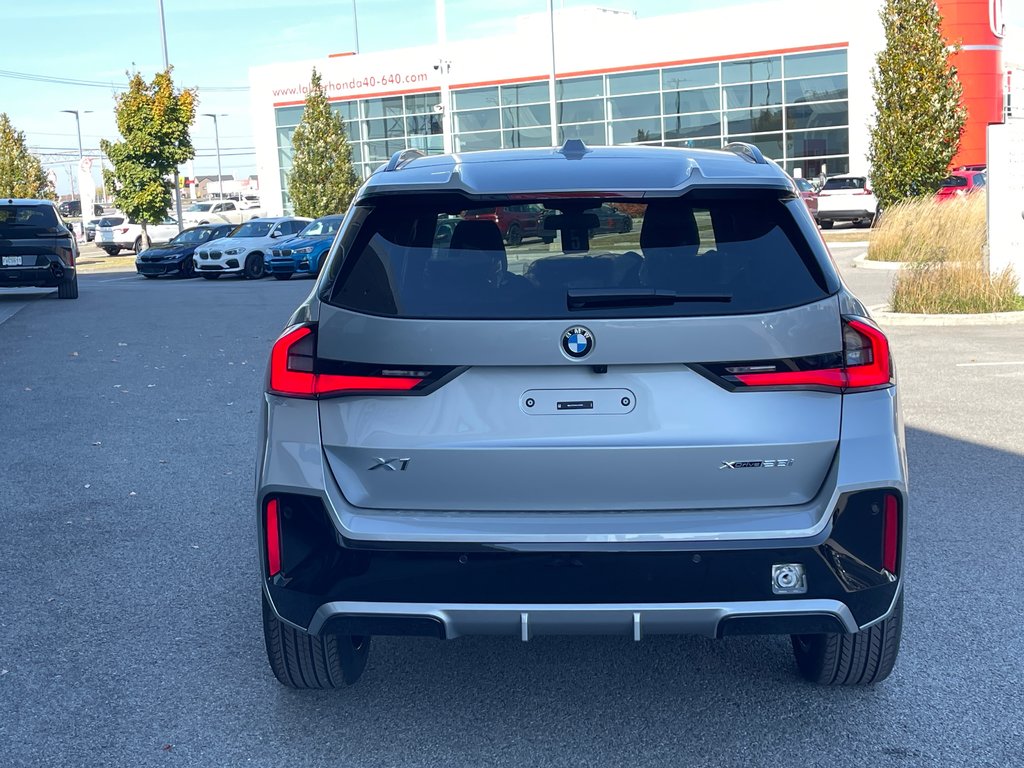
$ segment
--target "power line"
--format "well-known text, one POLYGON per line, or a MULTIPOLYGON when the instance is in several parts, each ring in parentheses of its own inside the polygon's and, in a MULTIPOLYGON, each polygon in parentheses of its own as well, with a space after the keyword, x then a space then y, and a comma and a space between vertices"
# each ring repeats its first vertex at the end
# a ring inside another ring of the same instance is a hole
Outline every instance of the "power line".
MULTIPOLYGON (((81 87, 103 88, 124 91, 128 89, 127 84, 116 84, 112 81, 106 82, 44 75, 4 70, 0 70, 0 78, 5 78, 47 83, 69 85, 81 87)), ((214 92, 245 92, 249 90, 248 86, 195 86, 199 91, 214 92)))

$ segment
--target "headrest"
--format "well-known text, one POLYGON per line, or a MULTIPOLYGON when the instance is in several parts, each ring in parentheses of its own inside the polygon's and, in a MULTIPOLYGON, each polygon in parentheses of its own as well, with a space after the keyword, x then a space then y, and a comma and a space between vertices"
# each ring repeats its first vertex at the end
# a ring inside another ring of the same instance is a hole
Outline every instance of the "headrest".
POLYGON ((684 206, 660 206, 650 205, 645 211, 640 239, 641 248, 645 250, 655 248, 673 248, 689 246, 700 246, 700 236, 692 210, 684 206))
POLYGON ((453 250, 465 250, 504 251, 504 243, 499 229, 496 223, 491 221, 471 220, 458 221, 454 229, 449 246, 453 250))

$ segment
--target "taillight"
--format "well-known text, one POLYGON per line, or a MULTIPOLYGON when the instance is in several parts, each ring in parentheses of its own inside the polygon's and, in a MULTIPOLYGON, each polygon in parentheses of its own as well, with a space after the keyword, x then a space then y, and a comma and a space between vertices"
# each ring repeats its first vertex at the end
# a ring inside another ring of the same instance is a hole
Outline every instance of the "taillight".
POLYGON ((695 369, 737 390, 762 388, 783 389, 809 389, 846 392, 887 387, 892 383, 892 370, 888 343, 884 334, 872 324, 860 319, 843 318, 843 352, 783 360, 717 364, 695 366, 695 369))
POLYGON ((116 230, 121 234, 125 234, 129 231, 129 227, 123 227, 116 230))
POLYGON ((436 368, 424 369, 401 366, 388 366, 320 360, 316 359, 316 331, 314 326, 303 325, 287 330, 276 342, 271 353, 269 391, 273 394, 292 397, 313 398, 351 394, 398 394, 420 392, 451 372, 451 368, 436 368))
POLYGON ((884 569, 895 576, 897 567, 899 544, 899 506, 895 494, 887 493, 884 500, 883 517, 883 536, 882 557, 884 569))
POLYGON ((273 498, 266 502, 265 536, 268 570, 269 576, 273 577, 281 571, 281 558, 279 508, 279 501, 273 498))

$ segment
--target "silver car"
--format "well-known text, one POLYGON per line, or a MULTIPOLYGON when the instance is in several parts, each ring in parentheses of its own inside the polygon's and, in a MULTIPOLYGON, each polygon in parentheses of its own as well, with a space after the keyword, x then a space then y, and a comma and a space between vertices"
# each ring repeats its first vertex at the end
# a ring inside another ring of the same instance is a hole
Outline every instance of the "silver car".
POLYGON ((398 154, 364 184, 348 212, 317 285, 272 348, 260 427, 256 490, 266 647, 273 673, 284 685, 329 689, 353 683, 364 669, 372 635, 424 635, 446 639, 469 635, 613 634, 641 640, 653 634, 790 634, 798 669, 807 679, 824 684, 871 684, 889 676, 901 636, 904 532, 908 498, 903 426, 889 344, 860 301, 844 285, 793 181, 753 146, 735 143, 721 150, 626 147, 590 148, 573 139, 563 147, 423 157, 411 150, 398 154), (495 222, 460 218, 466 210, 540 204, 556 241, 505 245, 495 222), (601 206, 610 206, 634 222, 628 233, 593 234, 601 206))

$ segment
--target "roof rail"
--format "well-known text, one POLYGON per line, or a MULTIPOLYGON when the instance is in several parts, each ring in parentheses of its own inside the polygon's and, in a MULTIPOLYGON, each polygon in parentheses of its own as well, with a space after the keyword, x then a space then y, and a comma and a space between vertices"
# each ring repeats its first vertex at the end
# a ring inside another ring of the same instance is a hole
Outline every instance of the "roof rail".
POLYGON ((416 149, 406 149, 394 153, 383 170, 387 172, 399 170, 408 163, 417 158, 426 156, 426 154, 420 150, 416 149))
POLYGON ((744 142, 732 142, 723 147, 724 150, 729 151, 750 161, 757 164, 768 164, 761 151, 754 145, 744 142))

